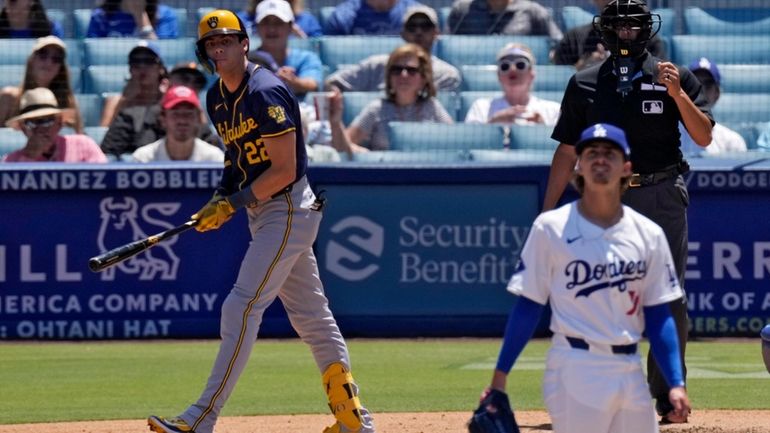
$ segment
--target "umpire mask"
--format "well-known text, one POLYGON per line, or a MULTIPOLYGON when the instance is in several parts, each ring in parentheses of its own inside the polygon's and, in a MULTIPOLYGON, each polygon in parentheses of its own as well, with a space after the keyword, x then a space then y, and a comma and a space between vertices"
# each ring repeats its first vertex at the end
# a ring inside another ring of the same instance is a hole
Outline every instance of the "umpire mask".
POLYGON ((635 58, 641 55, 649 42, 660 29, 661 21, 660 15, 651 13, 649 8, 643 0, 613 0, 603 9, 601 15, 593 17, 593 25, 596 30, 601 33, 603 41, 613 56, 635 58), (621 39, 618 33, 623 29, 638 31, 636 38, 632 40, 621 39))

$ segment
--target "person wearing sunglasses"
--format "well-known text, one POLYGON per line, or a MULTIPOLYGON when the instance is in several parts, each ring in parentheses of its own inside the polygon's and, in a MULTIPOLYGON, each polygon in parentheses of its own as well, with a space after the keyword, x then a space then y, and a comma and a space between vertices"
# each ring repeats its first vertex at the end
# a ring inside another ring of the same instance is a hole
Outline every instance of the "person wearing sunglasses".
MULTIPOLYGON (((336 71, 328 77, 325 83, 326 88, 336 87, 341 91, 372 91, 383 90, 385 86, 385 74, 389 54, 376 54, 365 59, 353 66, 336 71)), ((435 10, 427 6, 420 5, 410 7, 404 15, 403 20, 404 24, 401 33, 401 37, 405 42, 415 44, 421 47, 428 53, 432 53, 434 44, 440 34, 439 27, 439 20, 435 10)), ((431 55, 431 60, 434 86, 437 91, 457 91, 461 83, 461 74, 456 67, 435 56, 431 55)))
POLYGON ((70 80, 70 72, 66 63, 67 50, 63 41, 55 36, 46 36, 37 39, 27 60, 24 77, 20 79, 20 86, 8 86, 0 90, 0 125, 19 113, 20 96, 26 91, 38 87, 44 87, 50 89, 54 94, 60 107, 72 109, 64 115, 64 126, 70 127, 79 133, 83 133, 83 122, 77 104, 70 80))
POLYGON ((8 154, 3 158, 3 162, 59 162, 82 163, 106 163, 107 159, 98 146, 89 136, 79 134, 59 135, 63 125, 63 114, 71 110, 60 108, 55 95, 49 88, 40 87, 23 92, 20 100, 20 114, 6 121, 5 126, 21 130, 27 138, 27 144, 22 148, 8 154))
POLYGON ((536 76, 534 69, 535 59, 529 47, 518 43, 508 43, 497 54, 497 76, 504 95, 494 98, 482 98, 475 100, 466 115, 465 122, 470 123, 496 123, 526 125, 537 124, 554 125, 558 119, 560 106, 558 102, 541 99, 531 94, 531 89, 536 76))
POLYGON ((40 0, 5 0, 2 10, 0 10, 0 38, 36 38, 53 35, 60 38, 64 37, 62 27, 60 23, 49 19, 46 13, 45 9, 40 0))
POLYGON ((344 127, 342 119, 343 107, 343 94, 337 89, 331 93, 329 114, 332 136, 332 145, 339 151, 343 151, 349 154, 374 150, 387 150, 390 146, 388 135, 388 122, 395 121, 453 123, 453 119, 441 104, 436 97, 436 90, 433 83, 430 57, 421 47, 414 44, 405 44, 395 49, 391 54, 386 66, 387 73, 385 91, 385 98, 373 100, 356 117, 348 128, 344 127))
MULTIPOLYGON (((102 119, 102 125, 110 125, 101 143, 101 147, 104 152, 120 160, 131 158, 131 154, 139 147, 156 141, 166 135, 166 131, 161 122, 161 100, 169 85, 168 75, 157 43, 141 39, 128 55, 129 77, 121 95, 106 98, 102 119)), ((201 127, 197 137, 221 148, 220 143, 207 122, 201 127)))

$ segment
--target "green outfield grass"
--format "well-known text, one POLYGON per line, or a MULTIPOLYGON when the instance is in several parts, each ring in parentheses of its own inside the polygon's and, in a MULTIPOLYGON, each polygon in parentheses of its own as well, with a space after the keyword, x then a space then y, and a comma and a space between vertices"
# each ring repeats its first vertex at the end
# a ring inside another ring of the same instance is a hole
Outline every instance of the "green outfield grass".
MULTIPOLYGON (((155 342, 85 343, 5 343, 0 346, 0 424, 83 420, 144 418, 149 414, 176 415, 197 399, 206 379, 218 346, 218 341, 159 341, 155 342)), ((355 376, 362 388, 362 399, 373 412, 431 411, 470 411, 477 403, 478 394, 488 382, 499 347, 499 340, 448 339, 442 340, 349 340, 355 376)), ((250 362, 224 412, 224 416, 269 414, 326 413, 325 396, 320 384, 320 375, 306 346, 298 340, 264 340, 257 343, 250 362)), ((762 364, 759 341, 724 342, 716 341, 688 343, 689 389, 695 408, 769 409, 770 376, 762 364)), ((534 340, 527 347, 508 381, 514 407, 521 409, 542 409, 540 384, 548 340, 534 340)))

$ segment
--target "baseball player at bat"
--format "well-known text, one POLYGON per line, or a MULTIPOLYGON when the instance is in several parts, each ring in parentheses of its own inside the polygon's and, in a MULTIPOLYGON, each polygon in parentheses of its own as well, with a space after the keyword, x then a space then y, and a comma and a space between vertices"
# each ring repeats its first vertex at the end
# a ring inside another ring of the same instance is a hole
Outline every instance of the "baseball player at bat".
MULTIPOLYGON (((572 181, 581 196, 578 200, 539 215, 535 220, 507 289, 519 297, 510 314, 498 360, 488 391, 500 395, 505 392, 508 373, 535 329, 545 304, 550 301, 552 344, 547 355, 542 395, 556 433, 658 433, 658 424, 638 352, 638 342, 646 330, 655 357, 670 388, 668 399, 677 415, 686 416, 690 409, 679 356, 678 337, 668 303, 683 296, 664 233, 659 226, 620 202, 632 174, 629 148, 624 131, 610 124, 595 124, 583 131, 575 146, 577 157, 572 181)), ((514 430, 477 429, 478 425, 506 425, 488 421, 499 413, 485 398, 469 426, 472 433, 509 432, 514 430)))
MULTIPOLYGON (((316 238, 322 215, 323 201, 316 198, 305 175, 307 160, 297 99, 284 83, 269 70, 247 61, 249 38, 243 22, 230 10, 216 10, 204 16, 199 23, 196 51, 203 66, 220 76, 208 92, 206 100, 208 113, 226 147, 225 165, 221 182, 212 199, 191 218, 198 221, 196 230, 205 231, 219 228, 241 209, 247 212, 251 239, 234 285, 222 305, 220 330, 221 344, 209 378, 199 399, 177 417, 149 416, 148 421, 151 430, 160 433, 184 432, 211 433, 222 409, 246 365, 256 339, 264 311, 277 298, 281 299, 292 325, 302 340, 309 345, 322 378, 329 405, 336 420, 324 433, 375 432, 371 415, 360 403, 357 386, 352 377, 348 350, 325 296, 312 246, 316 238)), ((273 3, 263 1, 257 10, 258 16, 264 7, 270 7, 273 3)))

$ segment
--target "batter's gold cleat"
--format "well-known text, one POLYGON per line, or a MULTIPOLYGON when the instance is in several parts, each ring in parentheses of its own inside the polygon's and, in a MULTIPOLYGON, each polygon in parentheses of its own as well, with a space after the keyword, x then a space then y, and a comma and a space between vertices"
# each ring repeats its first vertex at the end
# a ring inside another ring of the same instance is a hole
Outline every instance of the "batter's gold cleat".
POLYGON ((150 430, 159 433, 194 433, 191 427, 182 419, 178 417, 171 418, 167 418, 156 416, 150 416, 147 420, 150 430))

